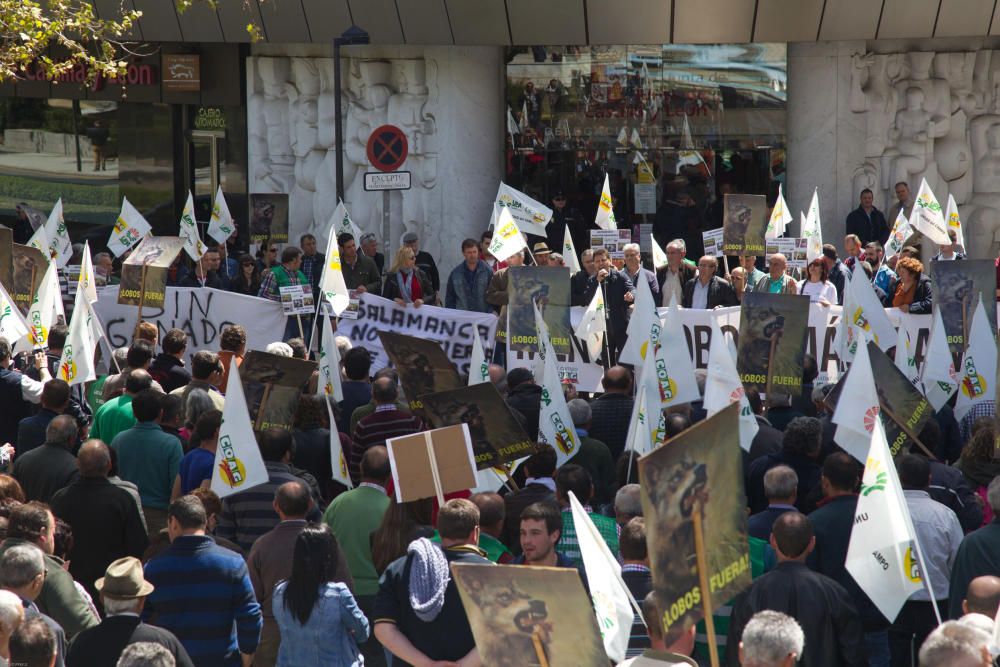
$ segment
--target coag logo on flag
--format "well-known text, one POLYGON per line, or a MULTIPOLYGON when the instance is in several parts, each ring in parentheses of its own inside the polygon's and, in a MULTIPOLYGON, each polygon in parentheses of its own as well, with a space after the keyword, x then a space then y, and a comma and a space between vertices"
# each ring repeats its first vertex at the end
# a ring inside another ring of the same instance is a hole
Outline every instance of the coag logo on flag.
POLYGON ((904 570, 908 579, 914 583, 922 583, 922 578, 918 561, 914 556, 913 549, 911 545, 906 551, 904 561, 904 570))
POLYGON ((661 401, 671 401, 676 395, 677 391, 677 387, 676 383, 669 375, 664 361, 660 359, 656 359, 656 370, 658 382, 661 401))
POLYGON ((970 398, 975 398, 984 395, 987 391, 987 383, 984 377, 977 372, 974 359, 970 357, 965 360, 965 370, 961 385, 963 393, 970 398))
POLYGON ((555 413, 550 416, 550 421, 555 430, 556 438, 556 447, 566 454, 570 454, 576 446, 571 435, 558 414, 555 413))
POLYGON ((60 366, 60 371, 61 379, 69 383, 77 376, 77 368, 73 354, 73 348, 71 344, 68 343, 64 345, 63 352, 64 361, 60 366))
POLYGON ((240 459, 236 457, 234 448, 229 436, 224 436, 218 443, 224 459, 220 462, 219 467, 222 478, 230 488, 235 488, 243 484, 246 479, 246 472, 244 464, 240 459))

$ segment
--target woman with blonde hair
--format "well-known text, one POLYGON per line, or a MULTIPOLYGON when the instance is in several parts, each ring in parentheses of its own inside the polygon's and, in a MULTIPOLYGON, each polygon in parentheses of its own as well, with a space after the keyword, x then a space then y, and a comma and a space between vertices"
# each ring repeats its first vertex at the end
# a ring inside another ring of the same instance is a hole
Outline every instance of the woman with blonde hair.
POLYGON ((426 303, 430 305, 436 304, 437 297, 431 282, 423 270, 416 266, 416 252, 408 246, 404 245, 397 251, 383 284, 382 293, 383 298, 391 299, 401 306, 412 305, 417 308, 426 303))

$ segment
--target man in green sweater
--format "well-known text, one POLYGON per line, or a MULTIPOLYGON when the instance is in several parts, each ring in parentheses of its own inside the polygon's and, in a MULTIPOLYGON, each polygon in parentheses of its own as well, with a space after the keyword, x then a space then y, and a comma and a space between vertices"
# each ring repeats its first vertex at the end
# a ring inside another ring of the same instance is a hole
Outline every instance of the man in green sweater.
MULTIPOLYGON (((385 488, 391 476, 391 472, 387 450, 383 445, 370 447, 363 455, 360 464, 361 481, 357 487, 339 495, 328 506, 322 519, 333 531, 345 556, 354 580, 354 595, 361 609, 370 619, 374 609, 375 596, 378 591, 379 575, 375 569, 372 557, 370 535, 380 525, 382 518, 390 503, 385 488)), ((384 664, 385 659, 380 644, 372 637, 361 647, 366 664, 377 665, 384 664)))

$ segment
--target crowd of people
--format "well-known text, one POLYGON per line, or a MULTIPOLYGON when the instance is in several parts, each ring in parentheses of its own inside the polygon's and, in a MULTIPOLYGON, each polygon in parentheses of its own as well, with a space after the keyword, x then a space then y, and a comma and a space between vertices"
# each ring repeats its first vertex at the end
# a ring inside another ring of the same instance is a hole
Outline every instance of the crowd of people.
MULTIPOLYGON (((396 501, 386 440, 431 428, 411 407, 392 367, 373 371, 370 351, 338 336, 344 400, 336 402, 316 393, 315 376, 302 391, 292 429, 266 428, 256 435, 268 482, 221 499, 210 490, 231 363, 240 364, 247 351, 247 332, 237 323, 222 330, 218 349, 190 353, 186 332, 140 322, 129 346, 115 351, 111 372, 85 387, 54 379, 68 331, 63 323, 50 328, 47 351, 19 356, 0 338, 0 458, 0 665, 138 666, 481 665, 470 625, 449 568, 450 562, 575 569, 589 590, 569 498, 577 497, 621 569, 623 581, 639 604, 624 666, 708 664, 710 650, 703 622, 666 642, 652 579, 635 454, 626 447, 636 385, 632 367, 608 363, 599 395, 566 389, 567 405, 581 448, 560 466, 554 448, 541 442, 503 487, 400 503, 396 501), (334 482, 331 437, 343 447, 353 488, 334 482)), ((844 567, 864 466, 840 449, 814 359, 806 357, 800 399, 765 407, 756 395, 749 397, 760 429, 743 459, 753 586, 714 612, 717 649, 725 664, 764 667, 783 665, 989 665, 993 620, 1000 605, 1000 468, 993 458, 994 414, 980 409, 960 424, 947 404, 918 434, 935 458, 916 449, 897 458, 897 467, 937 599, 915 592, 896 619, 887 619, 844 567)), ((586 305, 599 287, 607 294, 609 348, 621 351, 637 285, 645 281, 658 304, 700 308, 738 305, 748 290, 807 295, 821 305, 840 304, 848 271, 865 270, 885 306, 930 313, 930 286, 914 247, 885 262, 880 227, 864 196, 841 259, 830 244, 796 281, 782 256, 738 258, 732 267, 712 256, 689 257, 683 238, 666 242, 667 265, 655 271, 643 265, 639 244, 626 245, 620 260, 600 246, 579 253, 580 271, 570 277, 572 305, 586 305)), ((547 239, 531 239, 528 252, 501 259, 488 254, 490 235, 461 241, 462 263, 444 274, 410 231, 387 265, 373 234, 337 238, 347 288, 416 307, 431 305, 493 313, 508 303, 510 266, 566 266, 547 239)), ((191 268, 172 266, 170 283, 278 299, 281 285, 318 285, 325 261, 309 234, 296 247, 267 244, 256 259, 221 243, 191 268)), ((488 375, 532 440, 538 441, 542 390, 530 369, 491 364, 488 375)), ((707 418, 700 400, 667 411, 667 439, 707 418)), ((276 333, 268 352, 306 359, 311 354, 296 329, 276 333)), ((104 284, 114 284, 112 257, 99 252, 94 265, 104 284)), ((936 261, 962 258, 954 247, 941 247, 936 261)), ((695 376, 703 396, 705 372, 695 376)))

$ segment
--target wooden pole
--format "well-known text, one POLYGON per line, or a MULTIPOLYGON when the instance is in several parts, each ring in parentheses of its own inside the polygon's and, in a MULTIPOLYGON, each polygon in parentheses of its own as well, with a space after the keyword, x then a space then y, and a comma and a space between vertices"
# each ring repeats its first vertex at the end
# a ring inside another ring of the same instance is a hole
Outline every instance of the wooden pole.
POLYGON ((263 396, 262 397, 254 424, 254 430, 259 432, 264 413, 264 412, 272 387, 272 383, 266 383, 263 396))
POLYGON ((445 501, 444 495, 441 483, 439 471, 431 435, 429 431, 424 431, 424 439, 431 469, 432 477, 439 508, 443 508, 445 501))
POLYGON ((704 508, 704 503, 700 501, 695 504, 695 509, 692 513, 699 583, 704 611, 704 618, 707 634, 707 642, 712 667, 719 667, 720 664, 713 616, 706 550, 703 530, 702 515, 704 508))
POLYGON ((545 653, 543 642, 542 642, 539 630, 536 627, 532 632, 532 640, 537 659, 538 659, 540 667, 549 667, 549 663, 545 653))
POLYGON ((301 337, 305 342, 304 330, 300 314, 296 312, 296 318, 300 335, 300 339, 301 337))
POLYGON ((768 360, 765 393, 765 413, 769 410, 772 405, 773 371, 773 362, 777 344, 781 334, 776 333, 771 336, 769 356, 768 360))
POLYGON ((967 314, 968 304, 968 297, 963 297, 962 304, 962 318, 963 340, 963 356, 968 347, 968 338, 969 334, 968 329, 968 318, 967 314))
POLYGON ((142 314, 145 295, 145 284, 147 272, 147 265, 143 264, 141 269, 140 290, 140 294, 138 308, 138 314, 137 325, 143 321, 143 314, 142 314))
POLYGON ((519 487, 512 477, 513 471, 513 464, 509 462, 504 464, 503 464, 501 468, 505 474, 507 478, 507 485, 509 489, 516 493, 519 489, 519 487))

